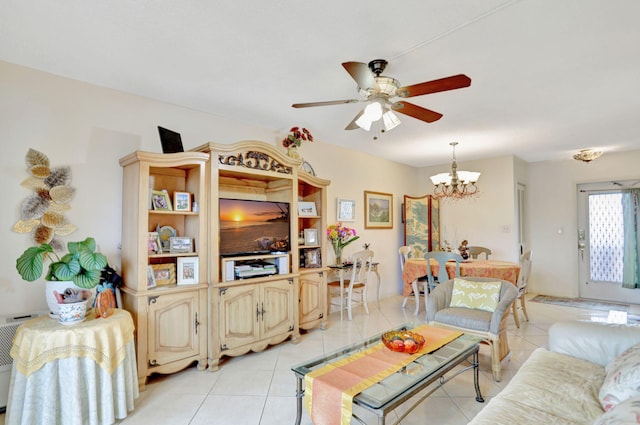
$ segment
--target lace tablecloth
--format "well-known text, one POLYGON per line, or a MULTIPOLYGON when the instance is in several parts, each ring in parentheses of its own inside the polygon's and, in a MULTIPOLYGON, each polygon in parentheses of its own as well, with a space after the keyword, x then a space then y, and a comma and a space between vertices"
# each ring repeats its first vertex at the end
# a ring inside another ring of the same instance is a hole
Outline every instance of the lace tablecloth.
POLYGON ((6 425, 30 424, 49 425, 59 424, 80 425, 108 425, 127 416, 127 412, 133 410, 135 398, 139 396, 135 351, 133 336, 134 326, 130 313, 118 309, 111 317, 96 319, 88 316, 87 321, 69 326, 62 325, 56 320, 45 316, 27 321, 18 328, 11 351, 13 363, 6 418, 6 425))
MULTIPOLYGON (((460 273, 461 277, 469 276, 478 277, 489 277, 506 280, 516 284, 520 268, 519 264, 506 261, 494 260, 469 260, 460 263, 460 273)), ((403 282, 403 295, 406 297, 412 294, 412 290, 411 282, 427 274, 427 263, 425 259, 408 259, 405 263, 402 276, 403 282)), ((447 262, 447 272, 451 279, 455 274, 455 262, 447 262)), ((431 264, 432 273, 437 275, 439 268, 437 261, 432 261, 431 264)))

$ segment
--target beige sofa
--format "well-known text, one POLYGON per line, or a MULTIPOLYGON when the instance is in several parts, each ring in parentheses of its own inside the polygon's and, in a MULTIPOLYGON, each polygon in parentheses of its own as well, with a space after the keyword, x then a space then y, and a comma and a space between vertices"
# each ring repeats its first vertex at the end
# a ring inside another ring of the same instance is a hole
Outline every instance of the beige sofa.
MULTIPOLYGON (((486 405, 470 423, 470 425, 555 424, 562 425, 593 424, 605 414, 599 398, 600 389, 605 380, 606 372, 605 367, 629 348, 640 342, 640 327, 576 321, 555 323, 549 330, 549 350, 542 348, 536 349, 505 388, 486 405)), ((604 421, 604 423, 624 423, 604 421)))

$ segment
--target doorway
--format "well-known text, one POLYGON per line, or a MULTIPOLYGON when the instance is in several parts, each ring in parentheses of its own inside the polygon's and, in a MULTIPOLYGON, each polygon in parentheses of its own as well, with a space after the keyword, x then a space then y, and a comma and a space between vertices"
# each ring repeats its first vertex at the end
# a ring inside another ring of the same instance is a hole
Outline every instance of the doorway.
POLYGON ((579 296, 583 298, 626 303, 640 303, 640 289, 630 289, 622 287, 624 262, 624 239, 623 198, 625 189, 629 189, 640 182, 623 182, 584 183, 578 185, 578 225, 577 240, 579 271, 579 296))

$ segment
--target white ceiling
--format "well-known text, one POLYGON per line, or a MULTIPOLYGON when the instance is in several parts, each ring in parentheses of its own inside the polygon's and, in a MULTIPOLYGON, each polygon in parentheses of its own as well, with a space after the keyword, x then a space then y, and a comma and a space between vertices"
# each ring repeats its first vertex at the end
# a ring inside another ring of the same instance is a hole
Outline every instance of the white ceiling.
POLYGON ((308 127, 317 139, 414 166, 448 163, 451 156, 450 141, 458 141, 457 156, 460 161, 514 154, 528 162, 566 158, 584 147, 615 151, 640 149, 640 0, 388 0, 268 0, 110 0, 3 0, 0 4, 0 60, 266 127, 285 135, 293 124, 308 127), (445 115, 431 125, 400 114, 402 124, 373 142, 371 132, 343 130, 365 104, 361 103, 300 109, 290 107, 294 103, 357 98, 356 84, 340 64, 346 61, 368 62, 379 57, 390 61, 384 73, 408 85, 462 73, 473 79, 469 88, 411 98, 411 102, 445 115))

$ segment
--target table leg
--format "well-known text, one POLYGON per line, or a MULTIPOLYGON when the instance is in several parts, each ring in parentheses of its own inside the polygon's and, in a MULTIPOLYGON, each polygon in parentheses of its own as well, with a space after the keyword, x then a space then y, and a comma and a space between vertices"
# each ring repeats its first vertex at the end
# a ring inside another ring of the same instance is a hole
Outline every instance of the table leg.
POLYGON ((340 282, 340 318, 341 322, 343 320, 344 308, 344 274, 342 269, 341 268, 339 272, 340 282))
POLYGON ((377 265, 375 265, 373 269, 374 272, 377 278, 377 300, 378 310, 381 310, 380 301, 380 296, 379 298, 381 283, 381 278, 379 273, 377 269, 377 265))
POLYGON ((303 379, 297 376, 296 401, 297 401, 296 412, 296 418, 295 425, 300 425, 301 421, 302 411, 302 406, 304 394, 303 383, 303 379))
POLYGON ((474 377, 474 385, 476 393, 476 401, 479 402, 484 402, 484 400, 481 394, 479 384, 479 358, 478 354, 479 352, 480 351, 476 350, 473 355, 474 377))

